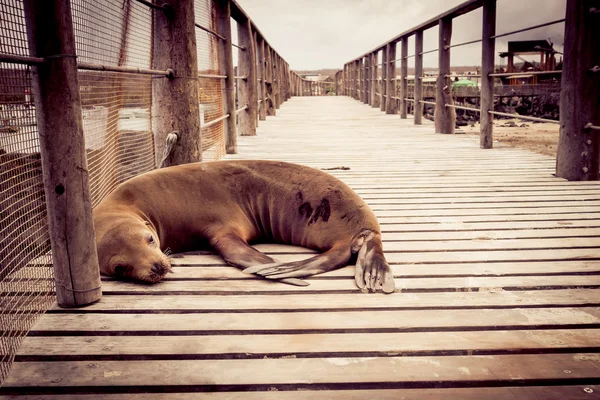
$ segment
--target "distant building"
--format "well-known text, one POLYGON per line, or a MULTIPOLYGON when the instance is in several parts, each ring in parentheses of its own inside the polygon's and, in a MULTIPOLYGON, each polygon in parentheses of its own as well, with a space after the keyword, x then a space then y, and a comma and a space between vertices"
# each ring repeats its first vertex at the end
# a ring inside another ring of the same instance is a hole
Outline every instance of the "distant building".
MULTIPOLYGON (((505 72, 552 71, 556 70, 557 66, 557 62, 555 56, 558 52, 553 48, 553 44, 546 40, 531 40, 527 41, 516 41, 508 42, 508 51, 499 53, 500 57, 507 59, 507 67, 505 72), (520 56, 524 55, 540 55, 540 60, 539 64, 528 61, 520 56), (515 63, 515 57, 522 62, 518 68, 515 63)), ((510 85, 537 84, 539 81, 560 79, 560 73, 556 74, 550 74, 538 75, 534 74, 528 75, 509 76, 504 79, 505 83, 510 85)))

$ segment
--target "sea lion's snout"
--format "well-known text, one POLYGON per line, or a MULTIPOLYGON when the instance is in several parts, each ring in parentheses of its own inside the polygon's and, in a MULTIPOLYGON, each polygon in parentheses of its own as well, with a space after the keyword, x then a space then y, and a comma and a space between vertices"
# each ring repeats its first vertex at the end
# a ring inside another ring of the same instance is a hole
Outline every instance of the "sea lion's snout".
POLYGON ((168 271, 169 270, 168 267, 167 267, 161 263, 154 263, 151 269, 153 273, 157 275, 164 276, 168 271))

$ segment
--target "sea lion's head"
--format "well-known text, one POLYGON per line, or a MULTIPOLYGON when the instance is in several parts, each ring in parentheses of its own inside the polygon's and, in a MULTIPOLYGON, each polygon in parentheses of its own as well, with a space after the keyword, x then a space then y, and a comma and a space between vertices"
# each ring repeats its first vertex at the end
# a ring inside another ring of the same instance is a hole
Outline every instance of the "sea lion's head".
POLYGON ((103 274, 114 276, 118 278, 140 280, 145 282, 154 283, 160 281, 171 269, 170 259, 161 250, 159 239, 156 231, 150 223, 139 217, 131 214, 110 213, 108 214, 94 215, 94 223, 96 234, 96 242, 100 269, 103 274))

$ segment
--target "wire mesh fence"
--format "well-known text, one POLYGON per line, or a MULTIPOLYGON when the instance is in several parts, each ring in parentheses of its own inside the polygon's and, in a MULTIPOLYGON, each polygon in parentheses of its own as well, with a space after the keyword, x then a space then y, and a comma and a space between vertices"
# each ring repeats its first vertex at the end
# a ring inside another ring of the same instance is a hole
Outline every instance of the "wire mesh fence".
MULTIPOLYGON (((40 314, 53 303, 54 283, 49 252, 49 243, 37 128, 32 96, 31 73, 29 66, 0 62, 0 294, 0 383, 4 380, 24 335, 40 314)), ((0 52, 11 55, 28 56, 27 38, 23 7, 20 0, 5 0, 0 3, 0 52)))
MULTIPOLYGON (((199 96, 201 131, 201 136, 203 160, 217 160, 225 155, 224 120, 213 124, 208 124, 223 115, 223 101, 224 79, 216 77, 199 78, 199 96)), ((200 75, 211 75, 220 76, 222 71, 219 64, 220 38, 211 33, 196 27, 196 38, 198 61, 198 70, 200 75)), ((215 6, 211 0, 195 0, 194 4, 195 14, 195 23, 213 32, 217 32, 217 16, 215 6)))
MULTIPOLYGON (((0 372, 0 386, 5 379, 21 342, 37 318, 55 302, 55 290, 42 175, 39 135, 33 96, 31 66, 3 61, 0 65, 0 372)), ((152 116, 153 97, 152 86, 154 79, 166 79, 167 76, 80 69, 78 75, 92 204, 96 205, 120 183, 134 176, 155 168, 154 139, 152 116)), ((152 69, 153 12, 162 12, 134 0, 71 0, 77 59, 80 65, 92 64, 98 67, 129 67, 152 69)), ((203 160, 217 160, 225 154, 224 121, 212 123, 223 116, 223 79, 216 77, 198 78, 203 160)), ((0 4, 0 54, 29 57, 23 0, 2 0, 0 4)), ((198 67, 200 75, 218 75, 222 73, 219 62, 220 38, 206 30, 196 29, 198 67)), ((212 0, 195 0, 195 22, 212 32, 217 32, 217 15, 212 0)))
MULTIPOLYGON (((97 204, 120 183, 135 175, 154 169, 155 163, 151 117, 152 95, 152 76, 103 71, 80 71, 79 79, 86 150, 90 175, 90 187, 93 206, 97 204)), ((72 0, 72 8, 78 61, 102 65, 125 67, 150 68, 152 48, 152 10, 145 5, 129 0, 109 0, 101 2, 86 0, 72 0)))

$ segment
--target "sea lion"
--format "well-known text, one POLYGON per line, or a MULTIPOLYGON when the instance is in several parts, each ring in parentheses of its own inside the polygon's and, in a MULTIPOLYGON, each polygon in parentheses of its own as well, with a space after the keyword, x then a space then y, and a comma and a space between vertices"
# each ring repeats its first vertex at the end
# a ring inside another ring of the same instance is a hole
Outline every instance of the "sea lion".
POLYGON ((380 227, 374 214, 360 197, 339 179, 313 168, 284 162, 264 161, 222 161, 207 163, 194 163, 159 169, 140 175, 121 184, 93 210, 97 247, 101 271, 106 274, 152 282, 159 282, 171 268, 170 260, 162 251, 184 252, 209 244, 230 264, 250 273, 296 285, 308 285, 301 278, 325 272, 347 265, 353 254, 357 254, 355 278, 358 288, 394 292, 393 274, 383 254, 380 227), (248 243, 271 242, 295 245, 317 250, 323 253, 302 261, 281 263, 253 248, 248 243))

